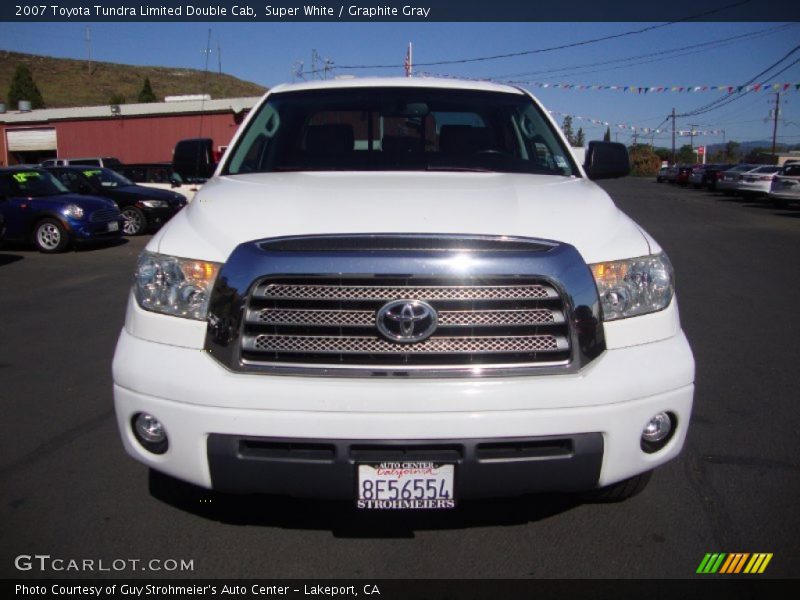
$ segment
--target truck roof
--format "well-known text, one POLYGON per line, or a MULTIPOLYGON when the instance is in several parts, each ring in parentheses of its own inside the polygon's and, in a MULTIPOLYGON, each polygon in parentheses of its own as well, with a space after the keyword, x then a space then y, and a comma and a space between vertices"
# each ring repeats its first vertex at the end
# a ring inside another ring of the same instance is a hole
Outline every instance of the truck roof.
POLYGON ((486 81, 421 77, 385 77, 381 78, 355 78, 307 81, 289 84, 281 84, 271 88, 270 93, 288 92, 309 90, 354 88, 367 87, 392 87, 458 89, 499 92, 517 94, 524 94, 519 88, 507 85, 486 81))

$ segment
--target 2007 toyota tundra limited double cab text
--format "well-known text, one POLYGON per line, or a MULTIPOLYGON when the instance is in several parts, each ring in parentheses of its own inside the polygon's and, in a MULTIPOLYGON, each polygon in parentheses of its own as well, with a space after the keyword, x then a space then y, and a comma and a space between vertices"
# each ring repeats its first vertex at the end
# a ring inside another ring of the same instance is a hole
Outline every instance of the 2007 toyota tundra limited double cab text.
POLYGON ((560 131, 539 103, 525 90, 488 83, 411 78, 313 82, 275 87, 249 115, 214 174, 191 203, 156 234, 140 256, 113 367, 116 414, 126 452, 160 473, 216 491, 347 499, 364 509, 449 508, 468 498, 595 490, 614 500, 641 490, 651 470, 678 455, 684 443, 692 406, 695 361, 679 323, 672 266, 657 242, 627 217, 591 179, 628 174, 627 152, 620 144, 592 143, 584 166, 577 165, 560 131))

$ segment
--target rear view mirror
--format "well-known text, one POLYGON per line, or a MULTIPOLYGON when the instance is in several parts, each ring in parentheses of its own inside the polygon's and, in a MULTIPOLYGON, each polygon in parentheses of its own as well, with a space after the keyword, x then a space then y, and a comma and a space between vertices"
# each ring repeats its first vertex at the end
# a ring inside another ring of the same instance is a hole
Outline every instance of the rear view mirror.
POLYGON ((627 176, 630 172, 630 162, 627 148, 622 143, 591 141, 586 152, 584 168, 589 178, 594 180, 599 179, 616 178, 627 176))
POLYGON ((386 117, 414 118, 419 117, 424 117, 428 115, 430 111, 428 106, 426 103, 418 102, 414 102, 410 103, 397 103, 384 106, 381 111, 381 116, 386 117))

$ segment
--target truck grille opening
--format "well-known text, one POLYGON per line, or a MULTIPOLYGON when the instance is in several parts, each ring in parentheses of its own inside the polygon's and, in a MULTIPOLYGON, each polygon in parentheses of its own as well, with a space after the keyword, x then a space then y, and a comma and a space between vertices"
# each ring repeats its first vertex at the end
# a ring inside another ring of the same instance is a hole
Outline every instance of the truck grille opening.
POLYGON ((270 277, 257 282, 245 302, 240 349, 241 361, 247 365, 289 365, 375 367, 474 367, 504 365, 566 365, 571 355, 568 307, 556 287, 546 281, 530 277, 500 277, 460 280, 384 277, 363 278, 316 277, 312 278, 270 277), (380 333, 377 321, 379 312, 387 303, 401 300, 422 301, 434 309, 437 320, 435 331, 425 339, 414 342, 392 340, 380 333))

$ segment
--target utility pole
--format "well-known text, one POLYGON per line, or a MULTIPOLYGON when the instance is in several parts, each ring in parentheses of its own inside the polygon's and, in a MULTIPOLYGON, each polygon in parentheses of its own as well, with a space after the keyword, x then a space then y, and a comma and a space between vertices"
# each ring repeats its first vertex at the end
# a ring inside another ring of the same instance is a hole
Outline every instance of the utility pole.
POLYGON ((772 149, 771 153, 774 159, 776 152, 776 140, 778 120, 779 113, 780 93, 776 92, 775 94, 776 98, 775 97, 774 119, 773 130, 772 145, 772 149))
POLYGON ((675 123, 676 116, 675 112, 675 108, 673 107, 671 115, 672 123, 672 150, 671 163, 673 166, 676 162, 676 156, 675 123))
POLYGON ((221 76, 222 72, 222 68, 221 47, 219 43, 220 42, 217 42, 218 60, 218 72, 221 76))
POLYGON ((88 60, 88 73, 91 78, 92 72, 92 56, 91 39, 91 35, 90 28, 87 24, 85 31, 85 38, 87 46, 88 60))
POLYGON ((695 123, 694 125, 690 124, 690 143, 692 151, 694 151, 693 140, 696 134, 695 129, 697 126, 695 123))

